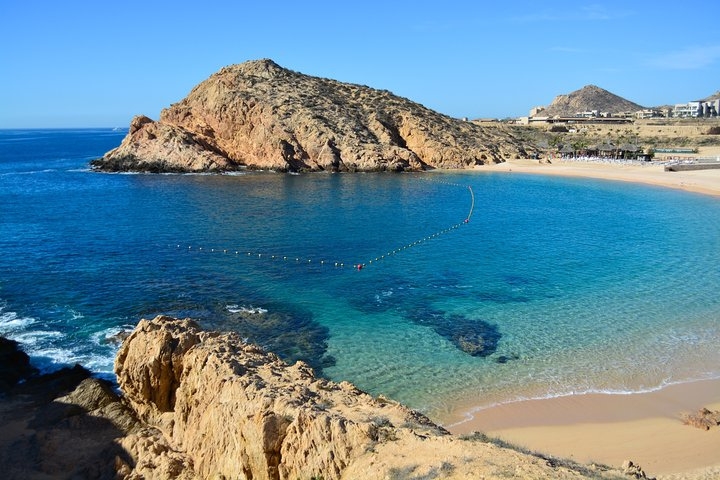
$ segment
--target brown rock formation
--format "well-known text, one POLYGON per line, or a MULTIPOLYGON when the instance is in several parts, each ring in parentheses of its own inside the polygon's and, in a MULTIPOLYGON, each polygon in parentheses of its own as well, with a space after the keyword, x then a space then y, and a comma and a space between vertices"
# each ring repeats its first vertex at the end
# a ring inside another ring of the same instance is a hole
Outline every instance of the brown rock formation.
POLYGON ((80 478, 148 480, 182 479, 271 479, 275 480, 417 478, 435 479, 500 478, 546 479, 617 478, 618 471, 595 465, 586 467, 570 462, 516 451, 477 435, 466 438, 453 437, 422 415, 392 401, 369 396, 348 383, 336 383, 315 377, 310 368, 301 362, 288 366, 274 355, 242 341, 236 333, 202 332, 193 321, 161 317, 142 321, 121 346, 115 365, 124 396, 118 396, 107 382, 87 377, 90 373, 78 366, 47 376, 33 377, 0 395, 0 471, 5 479, 51 479, 80 478))
POLYGON ((128 402, 143 421, 159 430, 173 451, 187 456, 193 474, 200 478, 274 479, 437 478, 506 478, 509 471, 518 478, 603 478, 603 469, 558 464, 545 458, 528 455, 480 441, 455 438, 420 414, 396 403, 371 397, 347 383, 335 383, 315 377, 311 369, 301 362, 289 366, 273 355, 245 342, 235 333, 202 332, 193 321, 159 317, 151 321, 143 320, 122 346, 116 361, 118 380, 128 402))
POLYGON ((720 411, 713 411, 706 408, 702 408, 698 411, 693 413, 683 415, 683 423, 691 426, 705 430, 709 430, 720 425, 720 411))
POLYGON ((0 393, 0 475, 3 479, 38 480, 80 478, 109 479, 160 479, 177 478, 189 480, 195 478, 188 457, 181 453, 173 451, 158 430, 138 422, 136 415, 116 393, 108 382, 90 377, 90 372, 80 366, 65 368, 50 374, 40 375, 27 364, 27 356, 16 348, 17 344, 0 337, 0 343, 3 347, 0 356, 0 371, 5 372, 16 369, 12 379, 0 393))
POLYGON ((92 163, 96 169, 114 171, 226 171, 244 168, 286 171, 383 171, 418 170, 430 168, 460 168, 480 164, 501 162, 505 159, 529 156, 522 143, 501 127, 480 125, 447 117, 387 91, 305 75, 282 68, 270 60, 258 60, 223 68, 195 87, 185 99, 163 110, 157 123, 143 116, 133 119, 129 132, 121 145, 92 163))

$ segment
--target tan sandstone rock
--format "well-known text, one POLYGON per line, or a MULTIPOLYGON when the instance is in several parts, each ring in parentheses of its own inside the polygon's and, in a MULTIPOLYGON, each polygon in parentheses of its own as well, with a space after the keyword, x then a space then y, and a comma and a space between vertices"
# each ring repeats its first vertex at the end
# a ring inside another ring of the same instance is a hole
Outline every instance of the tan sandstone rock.
POLYGON ((236 333, 203 332, 194 321, 159 316, 151 321, 143 320, 124 342, 117 357, 115 368, 125 399, 151 431, 127 437, 121 442, 132 454, 136 465, 121 464, 118 471, 127 478, 159 478, 172 472, 174 477, 293 480, 325 479, 396 478, 604 478, 605 469, 557 464, 544 457, 529 455, 474 439, 460 439, 452 436, 424 416, 397 403, 372 397, 346 382, 336 383, 315 377, 313 371, 300 361, 290 367, 274 355, 244 342, 236 333), (163 470, 153 470, 152 448, 156 458, 164 458, 163 470))
POLYGON ((157 123, 142 115, 133 119, 129 133, 120 146, 93 163, 96 169, 115 171, 226 171, 244 168, 286 171, 384 171, 419 170, 431 168, 463 168, 475 165, 501 162, 509 158, 525 157, 536 152, 499 126, 484 126, 448 117, 387 91, 310 76, 288 70, 266 59, 225 67, 195 87, 186 98, 163 110, 157 123))

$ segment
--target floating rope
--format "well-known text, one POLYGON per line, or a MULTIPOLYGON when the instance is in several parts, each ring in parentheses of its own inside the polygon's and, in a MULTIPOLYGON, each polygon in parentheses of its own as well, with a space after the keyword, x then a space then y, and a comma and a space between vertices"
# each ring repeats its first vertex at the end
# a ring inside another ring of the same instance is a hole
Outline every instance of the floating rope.
POLYGON ((344 261, 312 258, 289 255, 281 255, 273 253, 223 248, 208 248, 201 246, 186 245, 177 244, 177 249, 205 253, 222 254, 248 258, 263 259, 291 263, 299 265, 318 265, 339 268, 351 267, 357 270, 361 270, 366 267, 377 263, 385 259, 401 253, 408 249, 415 247, 453 231, 468 223, 472 217, 475 201, 474 193, 472 187, 449 182, 434 180, 429 181, 459 187, 466 187, 470 193, 471 203, 469 211, 463 221, 425 237, 418 239, 411 243, 393 249, 384 254, 373 257, 361 263, 344 261))

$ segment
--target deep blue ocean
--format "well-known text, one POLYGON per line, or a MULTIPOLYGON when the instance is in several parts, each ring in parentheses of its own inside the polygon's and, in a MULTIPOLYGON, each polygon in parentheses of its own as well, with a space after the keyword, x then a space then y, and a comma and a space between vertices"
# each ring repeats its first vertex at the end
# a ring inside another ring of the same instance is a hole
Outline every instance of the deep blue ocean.
POLYGON ((629 393, 656 389, 668 384, 720 376, 720 199, 697 194, 618 182, 489 172, 436 172, 420 174, 291 174, 252 172, 229 175, 108 174, 90 171, 89 162, 119 144, 127 130, 86 129, 78 130, 0 130, 0 334, 20 341, 35 363, 47 369, 79 362, 101 375, 110 377, 119 334, 132 328, 140 319, 162 314, 196 318, 205 328, 235 330, 289 361, 304 360, 330 379, 351 381, 363 390, 397 399, 441 421, 453 421, 456 410, 518 400, 587 392, 629 393))

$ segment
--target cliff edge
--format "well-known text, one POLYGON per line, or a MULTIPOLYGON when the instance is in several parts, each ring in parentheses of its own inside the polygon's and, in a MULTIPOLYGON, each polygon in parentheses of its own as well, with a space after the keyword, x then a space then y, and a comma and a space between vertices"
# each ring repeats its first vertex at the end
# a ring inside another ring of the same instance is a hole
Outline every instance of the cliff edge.
MULTIPOLYGON (((121 348, 115 361, 118 381, 130 406, 144 423, 159 430, 173 450, 186 456, 194 474, 200 478, 282 479, 433 478, 507 478, 507 471, 520 478, 583 478, 589 472, 556 465, 543 458, 524 454, 479 441, 463 440, 452 436, 424 416, 397 403, 368 395, 347 382, 335 383, 315 376, 312 370, 301 361, 289 366, 276 356, 242 340, 236 333, 203 332, 193 321, 158 317, 151 321, 142 320, 121 348)), ((600 478, 601 469, 593 472, 600 478)))
POLYGON ((464 438, 454 437, 424 416, 393 401, 372 397, 346 382, 336 383, 317 377, 302 361, 291 365, 230 333, 202 331, 194 321, 160 316, 152 320, 142 320, 121 346, 114 365, 122 395, 118 395, 106 382, 88 377, 88 372, 78 367, 55 377, 15 384, 15 377, 3 377, 8 381, 0 395, 0 464, 5 478, 42 479, 66 478, 149 479, 265 479, 269 480, 354 479, 418 479, 503 478, 541 479, 618 478, 621 473, 597 465, 587 466, 522 452, 491 443, 481 435, 464 438))
POLYGON ((482 126, 443 115, 388 91, 306 75, 283 68, 270 60, 263 59, 226 67, 215 73, 192 89, 187 97, 163 110, 158 121, 140 115, 133 119, 128 133, 121 145, 91 163, 96 170, 111 171, 188 172, 214 171, 219 172, 243 169, 268 169, 280 171, 396 171, 438 168, 461 168, 529 156, 524 144, 500 126, 482 126))

